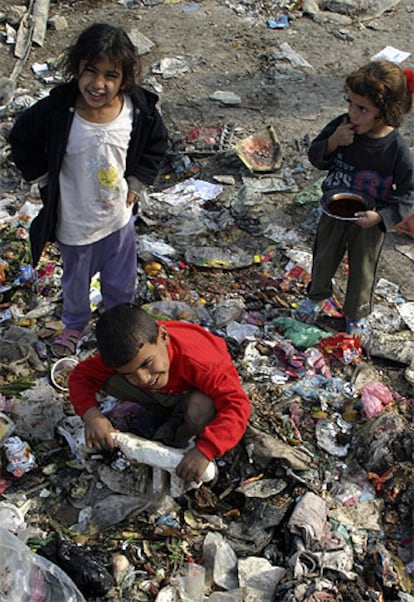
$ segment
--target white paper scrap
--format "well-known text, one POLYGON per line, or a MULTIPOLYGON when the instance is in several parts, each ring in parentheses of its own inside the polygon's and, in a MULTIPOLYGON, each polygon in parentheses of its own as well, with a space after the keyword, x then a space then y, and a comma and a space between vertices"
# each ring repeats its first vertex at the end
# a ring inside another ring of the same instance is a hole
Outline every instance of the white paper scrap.
POLYGON ((383 50, 371 57, 371 60, 385 59, 398 64, 402 63, 406 59, 410 56, 411 52, 402 51, 391 46, 386 46, 383 50))

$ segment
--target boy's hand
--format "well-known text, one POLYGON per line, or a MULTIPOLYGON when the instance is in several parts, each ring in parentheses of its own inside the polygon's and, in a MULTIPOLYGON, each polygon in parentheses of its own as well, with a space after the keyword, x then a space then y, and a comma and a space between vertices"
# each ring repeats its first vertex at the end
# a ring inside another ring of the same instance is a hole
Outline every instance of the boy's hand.
POLYGON ((85 437, 87 448, 93 448, 97 450, 106 449, 113 449, 115 446, 111 433, 116 431, 109 420, 100 412, 98 408, 90 408, 84 413, 83 418, 85 425, 85 437))
POLYGON ((202 477, 209 463, 209 461, 203 453, 196 448, 193 448, 186 453, 176 469, 177 476, 187 482, 194 481, 198 483, 201 482, 202 477))
POLYGON ((382 218, 380 214, 375 211, 371 210, 366 210, 368 211, 354 213, 356 218, 358 218, 355 223, 362 228, 369 228, 374 226, 382 222, 382 218))

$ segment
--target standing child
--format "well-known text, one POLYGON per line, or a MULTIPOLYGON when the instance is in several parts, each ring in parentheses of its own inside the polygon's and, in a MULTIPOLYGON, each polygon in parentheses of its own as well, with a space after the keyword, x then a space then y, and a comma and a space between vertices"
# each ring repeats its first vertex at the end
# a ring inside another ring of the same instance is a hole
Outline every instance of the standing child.
POLYGON ((95 396, 101 389, 119 399, 136 402, 141 409, 135 433, 177 447, 187 447, 191 439, 196 437, 196 446, 187 451, 177 469, 177 475, 187 481, 200 481, 210 460, 233 448, 244 435, 250 413, 250 402, 241 385, 239 377, 224 340, 196 324, 177 321, 155 321, 151 316, 137 306, 130 304, 120 304, 104 312, 97 322, 96 335, 99 353, 79 363, 69 376, 70 398, 76 412, 84 418, 86 444, 97 449, 115 447, 111 434, 115 429, 107 417, 101 413, 95 396))
POLYGON ((344 306, 347 333, 360 334, 366 326, 366 317, 370 313, 377 269, 385 233, 411 213, 414 205, 414 165, 408 147, 398 130, 404 115, 411 110, 414 90, 414 72, 385 60, 377 60, 369 63, 347 76, 345 84, 345 98, 348 104, 348 112, 331 121, 312 142, 309 151, 309 159, 316 168, 329 170, 322 186, 324 194, 347 190, 368 195, 374 199, 376 209, 356 212, 356 221, 342 221, 323 214, 320 219, 313 250, 312 279, 308 288, 308 297, 295 312, 295 317, 304 322, 312 323, 317 317, 325 300, 332 295, 332 279, 345 253, 348 252, 349 274, 344 306))
POLYGON ((71 80, 51 90, 50 95, 34 104, 19 117, 10 134, 13 159, 27 181, 39 185, 44 206, 31 225, 30 232, 33 265, 36 266, 46 242, 56 240, 63 259, 63 332, 55 339, 52 349, 56 357, 76 353, 76 344, 85 331, 91 313, 89 295, 91 277, 99 271, 104 308, 108 308, 115 304, 134 301, 137 265, 135 231, 132 210, 144 185, 153 184, 167 149, 167 132, 156 106, 157 96, 137 85, 134 78, 141 71, 136 49, 123 29, 107 24, 93 24, 81 33, 76 42, 65 51, 64 69, 71 80))
POLYGON ((370 312, 377 269, 385 233, 413 211, 414 201, 414 165, 408 146, 398 130, 404 115, 411 110, 414 90, 414 72, 385 60, 377 60, 369 63, 348 75, 345 84, 345 98, 348 104, 348 112, 332 120, 321 132, 311 144, 309 151, 309 159, 316 168, 329 170, 322 187, 325 194, 337 191, 350 190, 368 195, 375 200, 375 209, 355 212, 356 221, 340 221, 323 213, 320 219, 313 251, 312 279, 308 288, 308 298, 303 301, 295 313, 296 319, 309 323, 315 321, 326 299, 332 295, 332 280, 345 253, 348 252, 349 274, 344 305, 346 320, 346 332, 353 334, 361 333, 366 325, 366 318, 370 312))

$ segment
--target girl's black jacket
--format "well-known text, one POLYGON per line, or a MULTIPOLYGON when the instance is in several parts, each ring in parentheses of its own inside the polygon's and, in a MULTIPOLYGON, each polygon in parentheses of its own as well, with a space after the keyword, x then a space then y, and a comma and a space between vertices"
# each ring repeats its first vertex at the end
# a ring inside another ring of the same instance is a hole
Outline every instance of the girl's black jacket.
MULTIPOLYGON (((47 185, 41 189, 43 207, 31 224, 30 237, 33 266, 37 265, 44 246, 49 241, 54 241, 59 197, 59 175, 75 111, 75 104, 78 93, 78 84, 76 79, 53 88, 48 96, 40 100, 23 112, 17 119, 9 135, 13 160, 26 181, 33 182, 47 175, 47 185)), ((168 145, 168 132, 156 107, 158 96, 136 85, 130 94, 135 109, 131 136, 127 154, 125 176, 128 180, 129 187, 139 192, 143 185, 153 184, 166 153, 168 145)))

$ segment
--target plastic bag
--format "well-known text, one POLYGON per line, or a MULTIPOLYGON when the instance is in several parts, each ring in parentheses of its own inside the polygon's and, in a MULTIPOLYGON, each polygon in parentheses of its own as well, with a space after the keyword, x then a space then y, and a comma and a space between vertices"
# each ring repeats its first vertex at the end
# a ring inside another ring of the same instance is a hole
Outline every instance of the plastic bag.
MULTIPOLYGON (((38 554, 59 566, 73 581, 86 597, 99 596, 104 596, 114 584, 113 578, 108 571, 103 563, 96 558, 94 554, 83 547, 69 540, 63 540, 56 538, 50 541, 44 546, 38 550, 38 554)), ((66 598, 63 597, 55 602, 67 602, 66 598)))
POLYGON ((161 319, 162 320, 181 320, 193 322, 197 322, 197 317, 194 308, 185 302, 173 300, 165 300, 163 301, 156 301, 142 305, 142 309, 146 311, 157 320, 161 319))
POLYGON ((394 400, 392 391, 386 387, 382 382, 373 382, 367 384, 362 391, 361 400, 363 410, 367 418, 371 418, 383 412, 394 400))
POLYGON ((291 341, 294 346, 301 349, 316 345, 321 339, 329 337, 330 334, 313 325, 305 324, 289 317, 278 317, 272 320, 272 323, 277 325, 284 329, 284 336, 291 341))
POLYGON ((48 560, 37 555, 16 536, 6 529, 0 527, 0 602, 31 602, 35 600, 39 602, 86 602, 84 597, 70 578, 58 567, 48 560))
POLYGON ((205 568, 198 564, 192 562, 184 564, 183 574, 177 576, 174 580, 177 584, 180 598, 183 602, 202 602, 204 599, 205 577, 205 568))

